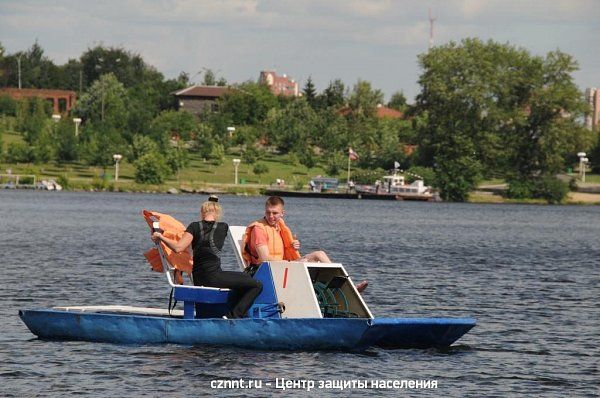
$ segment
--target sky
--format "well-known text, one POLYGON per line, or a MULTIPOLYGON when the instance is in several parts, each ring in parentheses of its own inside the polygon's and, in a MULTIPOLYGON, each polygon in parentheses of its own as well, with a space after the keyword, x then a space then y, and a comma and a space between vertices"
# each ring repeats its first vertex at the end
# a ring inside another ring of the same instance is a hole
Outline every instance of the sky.
POLYGON ((37 40, 47 56, 57 64, 64 64, 69 58, 77 58, 87 49, 99 45, 124 48, 140 55, 168 78, 176 78, 183 70, 198 84, 206 67, 233 83, 258 79, 260 70, 274 70, 294 78, 302 88, 310 75, 320 93, 332 80, 340 78, 349 88, 362 78, 384 92, 387 101, 394 92, 403 91, 410 102, 419 91, 418 79, 421 72, 417 56, 427 51, 429 43, 429 9, 434 19, 434 46, 471 37, 511 44, 526 49, 536 56, 558 49, 573 56, 581 69, 573 74, 579 88, 600 87, 600 0, 188 0, 51 0, 0 0, 0 41, 8 53, 27 50, 37 40))

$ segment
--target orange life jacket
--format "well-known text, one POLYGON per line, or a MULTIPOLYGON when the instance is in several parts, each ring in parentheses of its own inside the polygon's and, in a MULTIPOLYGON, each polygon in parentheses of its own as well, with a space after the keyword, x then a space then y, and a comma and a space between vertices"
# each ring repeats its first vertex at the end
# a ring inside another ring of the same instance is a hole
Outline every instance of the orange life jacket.
MULTIPOLYGON (((183 224, 171 216, 161 213, 143 210, 143 215, 151 230, 153 221, 158 221, 161 229, 163 230, 163 234, 166 238, 173 239, 177 241, 181 239, 186 229, 183 224)), ((160 242, 163 251, 168 262, 177 270, 176 275, 177 280, 183 282, 180 273, 184 272, 190 275, 193 267, 193 260, 190 251, 190 247, 179 253, 173 252, 165 243, 160 242)), ((163 267, 160 259, 160 255, 157 248, 154 247, 143 254, 152 267, 152 271, 163 272, 163 267)))
POLYGON ((301 255, 292 245, 294 238, 291 230, 287 227, 282 219, 279 220, 277 227, 270 226, 263 218, 248 225, 242 240, 242 254, 244 261, 247 265, 260 263, 258 257, 254 256, 250 249, 250 241, 251 233, 254 228, 260 228, 265 231, 268 237, 268 241, 267 245, 270 257, 276 260, 282 260, 293 261, 299 259, 301 255), (277 239, 275 235, 279 235, 281 239, 277 239))

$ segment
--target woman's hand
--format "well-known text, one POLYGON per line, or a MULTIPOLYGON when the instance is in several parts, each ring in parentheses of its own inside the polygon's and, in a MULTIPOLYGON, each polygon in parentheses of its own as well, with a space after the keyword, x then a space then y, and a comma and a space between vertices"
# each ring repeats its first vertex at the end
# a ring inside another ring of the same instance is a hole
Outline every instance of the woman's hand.
POLYGON ((152 241, 155 243, 159 243, 161 240, 162 234, 159 232, 154 232, 151 236, 152 241))
POLYGON ((299 250, 301 245, 300 244, 299 240, 293 240, 292 242, 292 246, 295 250, 299 250))

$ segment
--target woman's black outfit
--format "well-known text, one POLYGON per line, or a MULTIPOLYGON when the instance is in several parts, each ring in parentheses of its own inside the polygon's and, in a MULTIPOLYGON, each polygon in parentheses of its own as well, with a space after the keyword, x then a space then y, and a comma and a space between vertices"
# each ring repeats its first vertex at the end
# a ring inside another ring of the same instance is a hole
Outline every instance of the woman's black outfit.
POLYGON ((204 221, 192 222, 185 230, 193 236, 192 245, 194 266, 192 271, 194 284, 198 286, 203 286, 234 289, 239 293, 240 299, 226 316, 229 318, 243 318, 248 310, 262 290, 262 283, 243 272, 223 271, 221 267, 220 253, 228 232, 228 225, 222 222, 204 221))

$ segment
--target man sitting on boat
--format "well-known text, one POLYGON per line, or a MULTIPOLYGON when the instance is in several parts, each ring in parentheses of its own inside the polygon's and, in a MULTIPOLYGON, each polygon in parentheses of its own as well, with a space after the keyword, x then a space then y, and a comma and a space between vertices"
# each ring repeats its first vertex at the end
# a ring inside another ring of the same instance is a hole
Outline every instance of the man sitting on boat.
MULTIPOLYGON (((280 196, 272 196, 267 199, 265 206, 265 216, 261 219, 254 222, 247 226, 242 243, 242 250, 244 259, 251 270, 265 261, 272 261, 283 260, 292 261, 332 263, 325 251, 314 251, 302 257, 299 252, 300 243, 292 233, 283 220, 285 214, 284 201, 280 196)), ((363 281, 356 285, 357 290, 361 292, 368 286, 368 281, 363 281)))
POLYGON ((176 252, 183 252, 191 243, 193 254, 193 268, 192 272, 194 285, 211 287, 236 289, 240 292, 239 300, 225 317, 229 319, 243 318, 262 290, 262 283, 244 272, 222 271, 221 266, 221 251, 229 228, 226 223, 219 222, 222 210, 217 197, 213 196, 201 205, 201 221, 192 222, 188 227, 179 241, 167 238, 159 232, 154 232, 151 237, 154 242, 162 241, 170 248, 176 252))

